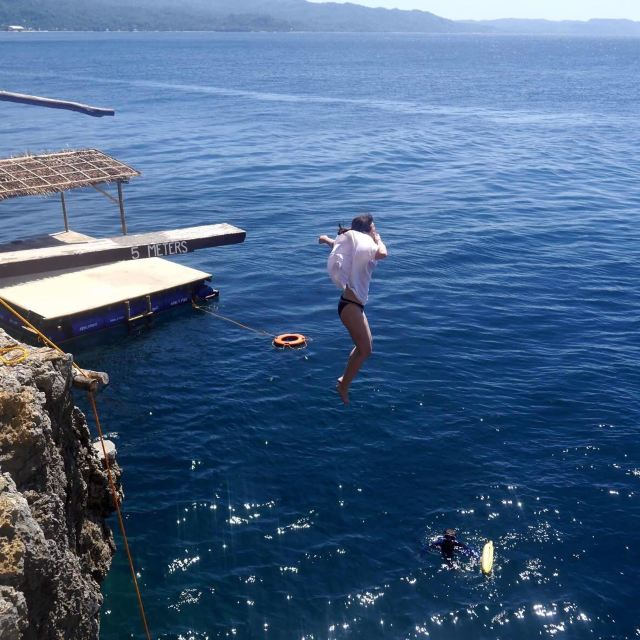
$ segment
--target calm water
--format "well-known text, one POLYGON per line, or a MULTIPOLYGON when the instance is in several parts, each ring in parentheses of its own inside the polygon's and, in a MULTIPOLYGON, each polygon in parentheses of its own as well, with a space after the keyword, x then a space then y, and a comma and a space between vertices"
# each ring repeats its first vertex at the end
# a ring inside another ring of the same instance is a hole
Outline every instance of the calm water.
MULTIPOLYGON (((0 85, 5 89, 116 107, 116 118, 94 119, 75 114, 0 103, 2 155, 98 146, 143 172, 126 190, 130 228, 134 231, 224 221, 248 229, 247 243, 184 256, 181 262, 213 272, 222 314, 273 332, 300 331, 313 339, 306 351, 276 352, 266 338, 188 309, 141 335, 74 349, 82 366, 110 371, 112 383, 99 399, 104 423, 118 447, 126 490, 126 518, 154 637, 165 639, 247 638, 279 639, 633 638, 640 634, 637 607, 640 554, 639 338, 640 208, 640 40, 608 40, 293 34, 0 34, 0 85), (365 209, 373 212, 392 256, 375 273, 368 313, 375 337, 375 354, 353 386, 353 404, 345 411, 332 388, 350 345, 336 314, 337 293, 325 272, 326 254, 315 239, 365 209), (447 526, 456 527, 469 544, 496 541, 495 575, 487 579, 467 565, 451 571, 423 549, 426 541, 447 526)), ((142 636, 122 551, 104 587, 103 640, 142 636)), ((55 198, 1 202, 2 239, 61 228, 55 198)), ((96 193, 69 196, 72 227, 88 233, 118 233, 118 209, 96 193)))

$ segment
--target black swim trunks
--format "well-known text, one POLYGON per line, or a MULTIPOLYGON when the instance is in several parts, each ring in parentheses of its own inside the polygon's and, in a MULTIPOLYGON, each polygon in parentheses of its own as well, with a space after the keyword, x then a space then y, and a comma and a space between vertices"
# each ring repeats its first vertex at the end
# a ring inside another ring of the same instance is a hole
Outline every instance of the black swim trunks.
POLYGON ((349 304, 353 304, 359 307, 364 314, 364 305, 361 304, 352 300, 349 300, 341 296, 339 300, 338 309, 338 314, 340 317, 344 308, 349 304))

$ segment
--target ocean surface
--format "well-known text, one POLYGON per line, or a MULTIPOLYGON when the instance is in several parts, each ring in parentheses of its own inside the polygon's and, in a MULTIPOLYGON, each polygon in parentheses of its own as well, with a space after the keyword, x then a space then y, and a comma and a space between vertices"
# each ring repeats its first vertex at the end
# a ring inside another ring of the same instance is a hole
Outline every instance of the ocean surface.
MULTIPOLYGON (((277 351, 266 337, 191 308, 165 316, 150 330, 71 346, 81 366, 110 372, 111 384, 98 398, 104 427, 116 444, 124 474, 126 522, 153 637, 168 640, 228 638, 271 640, 389 639, 632 638, 640 636, 640 462, 639 423, 640 295, 640 40, 341 34, 4 34, 0 34, 0 86, 5 90, 63 98, 117 109, 112 119, 0 102, 1 156, 90 147, 100 148, 143 172, 124 189, 130 232, 228 221, 247 230, 246 243, 180 256, 178 262, 211 272, 221 292, 217 312, 268 333, 300 332, 311 338, 307 350, 277 351), (391 255, 375 271, 367 313, 374 336, 374 354, 352 386, 352 406, 344 408, 333 388, 351 345, 336 312, 338 293, 325 272, 327 252, 316 239, 362 212, 372 212, 391 255), (446 527, 457 527, 460 539, 478 548, 489 538, 496 544, 495 571, 487 579, 472 562, 449 567, 424 547, 446 527)), ((105 583, 101 639, 142 638, 143 634, 119 533, 118 553, 105 583)), ((57 198, 26 198, 0 203, 0 240, 61 229, 62 221, 57 198)), ((113 236, 119 232, 118 208, 93 190, 67 196, 72 229, 113 236)))

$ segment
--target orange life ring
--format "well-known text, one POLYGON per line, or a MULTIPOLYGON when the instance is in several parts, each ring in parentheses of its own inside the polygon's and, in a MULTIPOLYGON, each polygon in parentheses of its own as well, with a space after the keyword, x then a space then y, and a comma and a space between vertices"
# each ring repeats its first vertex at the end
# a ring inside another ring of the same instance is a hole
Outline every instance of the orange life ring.
POLYGON ((279 347, 301 347, 306 345, 306 338, 301 334, 291 333, 286 334, 282 334, 274 338, 273 342, 274 346, 279 347))

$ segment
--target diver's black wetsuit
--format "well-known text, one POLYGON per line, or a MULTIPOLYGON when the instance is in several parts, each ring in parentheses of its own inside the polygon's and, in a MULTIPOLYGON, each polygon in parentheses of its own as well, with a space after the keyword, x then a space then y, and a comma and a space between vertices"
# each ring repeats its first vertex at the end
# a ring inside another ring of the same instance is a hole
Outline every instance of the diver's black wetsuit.
POLYGON ((445 558, 449 560, 453 559, 455 553, 459 553, 468 558, 478 558, 479 554, 476 550, 458 541, 454 538, 447 536, 440 536, 438 539, 430 543, 429 548, 439 550, 445 558))

